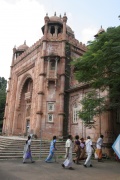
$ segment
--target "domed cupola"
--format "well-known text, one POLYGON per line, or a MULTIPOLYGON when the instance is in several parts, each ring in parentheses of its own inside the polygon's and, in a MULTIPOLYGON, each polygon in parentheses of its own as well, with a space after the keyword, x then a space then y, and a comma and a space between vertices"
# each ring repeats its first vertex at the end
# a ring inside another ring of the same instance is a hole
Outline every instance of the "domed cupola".
POLYGON ((16 49, 16 53, 15 51, 16 57, 17 58, 19 56, 29 48, 26 44, 26 41, 23 42, 25 43, 21 45, 17 48, 16 49))
POLYGON ((28 49, 29 48, 26 44, 26 41, 24 41, 24 44, 20 45, 17 49, 17 50, 22 51, 24 51, 28 49))
POLYGON ((103 33, 104 32, 106 31, 102 28, 102 25, 101 27, 96 35, 94 35, 94 37, 98 37, 98 35, 103 33))
MULTIPOLYGON (((56 11, 54 15, 55 16, 48 17, 48 15, 47 13, 45 17, 44 20, 45 18, 45 23, 47 22, 48 27, 47 32, 48 33, 53 34, 51 35, 55 34, 58 35, 59 33, 63 33, 63 22, 66 20, 67 23, 67 19, 66 12, 62 18, 60 14, 59 18, 56 14, 56 11)), ((70 35, 74 36, 74 33, 71 28, 67 25, 66 26, 66 32, 69 36, 70 35)), ((45 26, 43 26, 42 29, 43 35, 45 31, 45 26)))

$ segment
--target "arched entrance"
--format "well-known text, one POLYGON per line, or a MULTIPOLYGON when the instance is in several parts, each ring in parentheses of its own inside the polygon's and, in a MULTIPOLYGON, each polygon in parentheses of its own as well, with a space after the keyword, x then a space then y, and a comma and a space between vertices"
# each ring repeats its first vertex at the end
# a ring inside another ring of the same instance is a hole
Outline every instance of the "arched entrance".
POLYGON ((31 78, 29 78, 31 77, 27 78, 23 86, 21 94, 19 108, 19 112, 17 120, 17 130, 20 130, 18 131, 23 133, 21 134, 28 135, 30 131, 31 117, 30 119, 31 109, 32 94, 33 88, 33 82, 31 78))

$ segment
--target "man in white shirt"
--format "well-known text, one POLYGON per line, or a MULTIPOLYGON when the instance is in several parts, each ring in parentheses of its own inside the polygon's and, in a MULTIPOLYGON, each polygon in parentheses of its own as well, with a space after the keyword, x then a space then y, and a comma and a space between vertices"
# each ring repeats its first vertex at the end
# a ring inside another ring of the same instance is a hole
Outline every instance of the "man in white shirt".
POLYGON ((72 135, 68 135, 68 139, 67 139, 65 147, 66 147, 66 159, 63 163, 62 166, 63 168, 67 167, 71 170, 73 170, 72 165, 72 152, 73 146, 72 139, 72 135))
POLYGON ((92 149, 94 149, 93 144, 92 146, 92 141, 90 137, 91 136, 88 136, 86 142, 85 141, 86 148, 87 158, 84 164, 84 168, 85 167, 89 166, 92 167, 91 160, 92 153, 92 149))
POLYGON ((96 153, 98 156, 98 162, 101 162, 102 158, 102 150, 103 140, 104 136, 102 135, 101 134, 97 141, 96 146, 97 150, 96 148, 96 153))

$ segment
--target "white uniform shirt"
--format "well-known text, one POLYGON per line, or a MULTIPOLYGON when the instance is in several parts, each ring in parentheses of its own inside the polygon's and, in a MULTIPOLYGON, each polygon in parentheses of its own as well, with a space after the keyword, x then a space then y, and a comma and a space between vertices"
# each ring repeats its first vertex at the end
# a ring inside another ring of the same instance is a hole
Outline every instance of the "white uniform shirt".
POLYGON ((98 138, 97 143, 96 145, 97 149, 101 149, 103 144, 103 140, 100 136, 100 138, 98 138))
POLYGON ((69 148, 69 153, 73 153, 72 152, 73 145, 71 140, 69 138, 66 142, 66 147, 65 145, 66 149, 66 153, 67 151, 68 146, 69 148))
POLYGON ((86 147, 86 152, 88 153, 92 153, 92 149, 91 144, 92 146, 92 140, 91 139, 87 139, 85 143, 86 147))

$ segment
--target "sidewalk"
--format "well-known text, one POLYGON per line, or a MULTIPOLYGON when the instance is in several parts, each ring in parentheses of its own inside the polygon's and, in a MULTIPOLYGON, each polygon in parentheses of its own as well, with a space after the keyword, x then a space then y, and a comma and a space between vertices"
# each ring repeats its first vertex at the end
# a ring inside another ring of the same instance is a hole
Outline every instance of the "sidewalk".
POLYGON ((74 170, 63 169, 61 166, 62 160, 58 160, 60 161, 56 163, 45 163, 43 158, 43 160, 36 160, 36 162, 34 163, 30 163, 22 164, 22 160, 2 161, 0 161, 0 179, 3 180, 72 180, 76 179, 85 180, 120 180, 120 163, 113 161, 109 160, 105 160, 102 164, 102 162, 99 163, 95 160, 93 160, 93 167, 89 168, 85 168, 83 165, 83 162, 81 163, 82 165, 77 165, 75 163, 73 167, 76 169, 74 170))

